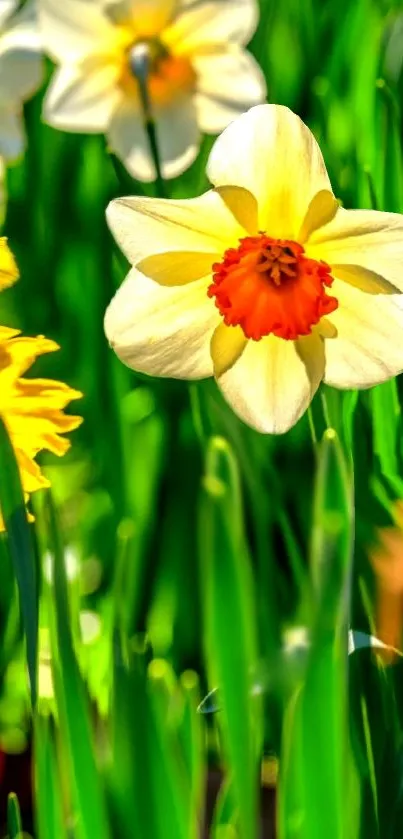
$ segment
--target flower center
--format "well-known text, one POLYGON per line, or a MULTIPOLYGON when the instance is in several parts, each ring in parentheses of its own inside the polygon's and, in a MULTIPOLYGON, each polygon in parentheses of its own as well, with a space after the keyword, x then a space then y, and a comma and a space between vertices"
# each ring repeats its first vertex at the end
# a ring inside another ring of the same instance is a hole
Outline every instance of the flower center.
POLYGON ((325 262, 312 260, 305 255, 304 248, 296 242, 271 238, 264 233, 241 239, 237 248, 231 248, 226 251, 221 262, 213 264, 213 281, 208 290, 209 297, 215 297, 215 303, 227 326, 241 326, 246 337, 256 341, 270 334, 289 340, 295 340, 300 336, 310 334, 312 327, 324 316, 334 311, 338 306, 337 299, 327 295, 326 290, 333 282, 329 267, 325 262))
POLYGON ((151 101, 154 105, 165 106, 190 93, 194 90, 196 81, 196 74, 189 59, 172 55, 158 39, 144 39, 131 45, 126 52, 121 74, 121 84, 128 95, 138 97, 139 93, 138 76, 140 62, 146 61, 148 65, 147 80, 148 88, 151 101))

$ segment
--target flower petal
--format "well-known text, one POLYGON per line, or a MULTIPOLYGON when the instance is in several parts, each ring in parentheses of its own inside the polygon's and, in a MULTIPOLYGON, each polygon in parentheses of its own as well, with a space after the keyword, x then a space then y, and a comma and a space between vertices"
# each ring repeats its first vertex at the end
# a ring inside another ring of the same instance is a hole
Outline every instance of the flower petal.
POLYGON ((176 54, 184 53, 191 54, 207 46, 231 42, 241 44, 246 44, 252 36, 256 28, 258 20, 258 6, 255 0, 209 0, 198 0, 186 7, 164 34, 164 42, 170 47, 174 47, 176 54))
POLYGON ((11 18, 9 27, 0 35, 0 96, 3 101, 25 100, 31 96, 41 84, 43 73, 43 65, 41 53, 41 44, 36 16, 36 8, 32 0, 28 0, 19 13, 11 18))
POLYGON ((25 144, 25 138, 23 128, 22 118, 18 111, 9 106, 0 105, 0 155, 7 160, 16 160, 23 152, 25 144))
POLYGON ((107 219, 115 239, 131 264, 136 265, 144 258, 158 254, 174 252, 204 254, 219 256, 232 244, 237 244, 239 238, 244 232, 218 193, 211 190, 195 199, 170 200, 138 197, 121 198, 112 201, 107 210, 107 219))
POLYGON ((208 281, 204 279, 179 287, 162 287, 133 268, 107 309, 104 323, 106 335, 113 348, 122 361, 134 370, 151 375, 185 379, 198 379, 213 375, 213 366, 210 353, 210 339, 221 317, 207 294, 208 281))
POLYGON ((132 20, 135 25, 139 37, 154 37, 160 34, 163 29, 167 26, 172 19, 178 6, 178 0, 131 0, 130 4, 132 20))
POLYGON ((247 344, 248 340, 240 326, 233 327, 229 327, 222 321, 215 330, 211 342, 211 354, 214 366, 214 374, 217 378, 221 376, 231 368, 241 355, 247 344))
POLYGON ((79 67, 67 64, 62 66, 54 75, 44 103, 44 118, 51 125, 59 129, 68 131, 101 132, 105 131, 109 124, 112 114, 118 103, 121 95, 116 84, 118 70, 114 65, 91 59, 82 63, 79 67))
POLYGON ((325 341, 326 368, 325 380, 328 384, 341 388, 366 388, 384 381, 403 371, 403 297, 399 295, 373 295, 367 294, 336 279, 331 290, 339 301, 339 308, 326 318, 337 328, 337 337, 325 341))
POLYGON ((0 291, 14 284, 19 276, 19 272, 14 257, 7 244, 7 238, 3 237, 0 237, 0 291))
POLYGON ((17 7, 17 0, 2 0, 0 7, 0 28, 3 28, 6 23, 8 19, 17 7))
POLYGON ((301 339, 296 343, 271 336, 265 337, 260 342, 249 341, 239 358, 228 371, 218 377, 217 382, 224 396, 235 412, 246 424, 263 433, 283 433, 293 426, 306 410, 323 377, 324 367, 323 341, 316 333, 301 339))
POLYGON ((40 28, 44 46, 49 55, 57 61, 75 62, 93 53, 108 49, 114 36, 114 28, 112 24, 104 13, 104 0, 41 0, 38 6, 40 28))
POLYGON ((253 108, 229 125, 216 141, 211 152, 207 168, 208 177, 215 186, 233 184, 244 187, 255 195, 259 206, 259 227, 272 237, 296 239, 311 200, 321 190, 332 190, 320 149, 312 133, 296 115, 287 108, 276 105, 261 105, 253 108))
MULTIPOLYGON (((170 106, 156 111, 155 116, 157 139, 161 160, 163 178, 169 179, 180 174, 191 165, 197 155, 200 137, 194 105, 191 99, 181 99, 170 106)), ((112 149, 121 159, 132 176, 143 182, 155 181, 156 173, 150 150, 149 142, 141 115, 135 103, 127 101, 118 109, 113 117, 109 132, 109 141, 112 149)))
POLYGON ((263 73, 254 58, 250 54, 236 46, 228 44, 226 48, 216 52, 209 52, 196 55, 192 60, 193 67, 197 75, 197 92, 195 100, 200 128, 207 133, 220 133, 231 121, 251 107, 263 101, 266 95, 266 85, 263 73))
POLYGON ((337 276, 349 281, 356 285, 360 285, 359 276, 361 279, 361 288, 365 291, 372 291, 365 283, 376 283, 379 291, 403 290, 403 215, 369 210, 346 210, 340 207, 333 220, 312 234, 305 246, 309 256, 315 259, 322 259, 332 266, 337 276), (342 271, 338 270, 341 265, 342 271))

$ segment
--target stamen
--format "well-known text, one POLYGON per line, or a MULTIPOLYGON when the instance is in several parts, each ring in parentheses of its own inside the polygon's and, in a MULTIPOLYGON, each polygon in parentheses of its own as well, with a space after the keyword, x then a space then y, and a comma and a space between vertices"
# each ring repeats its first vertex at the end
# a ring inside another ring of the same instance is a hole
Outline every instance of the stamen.
POLYGON ((264 233, 254 237, 246 237, 240 240, 238 248, 230 248, 225 252, 222 262, 213 264, 213 281, 208 290, 208 295, 213 298, 227 326, 240 325, 246 337, 257 341, 270 333, 288 340, 295 340, 300 336, 310 334, 314 325, 323 317, 338 308, 338 300, 326 294, 326 288, 334 283, 327 263, 314 261, 305 256, 304 248, 297 242, 273 239, 264 233))

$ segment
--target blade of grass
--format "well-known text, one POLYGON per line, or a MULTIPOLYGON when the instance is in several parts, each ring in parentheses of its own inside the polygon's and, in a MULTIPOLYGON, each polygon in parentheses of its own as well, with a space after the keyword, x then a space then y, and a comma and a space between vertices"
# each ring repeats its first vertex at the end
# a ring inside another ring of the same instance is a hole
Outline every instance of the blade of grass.
POLYGON ((241 839, 251 839, 257 835, 257 805, 258 771, 262 733, 260 698, 252 696, 252 681, 257 663, 256 638, 256 619, 253 608, 251 571, 244 538, 239 478, 236 460, 228 443, 222 438, 212 437, 207 448, 205 474, 200 502, 199 543, 200 553, 200 572, 203 589, 206 657, 209 677, 212 687, 219 685, 221 707, 220 720, 229 772, 233 780, 234 791, 239 810, 238 829, 241 839))
POLYGON ((27 518, 24 497, 19 472, 12 445, 2 418, 0 416, 0 505, 8 536, 9 548, 18 587, 20 605, 26 641, 26 651, 31 693, 31 704, 35 707, 37 694, 36 685, 38 618, 38 596, 36 563, 27 518))
POLYGON ((45 586, 50 617, 52 664, 55 693, 63 745, 66 751, 67 766, 78 839, 109 839, 110 835, 103 790, 97 765, 91 728, 89 703, 76 658, 70 624, 71 620, 68 593, 68 585, 62 545, 56 514, 50 493, 47 493, 47 506, 49 545, 51 561, 49 579, 45 586))
POLYGON ((55 740, 55 726, 50 714, 43 714, 39 711, 36 715, 34 723, 34 773, 35 795, 35 810, 38 835, 39 839, 65 839, 66 831, 63 821, 63 815, 60 776, 60 768, 57 758, 55 740))
POLYGON ((19 804, 17 795, 14 793, 9 793, 7 801, 7 826, 9 839, 21 839, 22 835, 22 824, 19 804))
POLYGON ((347 731, 347 648, 349 621, 353 534, 352 477, 349 473, 339 441, 333 429, 329 429, 325 434, 318 450, 318 472, 316 484, 311 558, 312 598, 311 646, 304 681, 297 687, 291 702, 287 727, 287 759, 281 763, 280 839, 324 839, 342 839, 353 834, 358 811, 356 786, 349 787, 348 777, 354 777, 347 731), (354 791, 350 798, 349 789, 354 791))

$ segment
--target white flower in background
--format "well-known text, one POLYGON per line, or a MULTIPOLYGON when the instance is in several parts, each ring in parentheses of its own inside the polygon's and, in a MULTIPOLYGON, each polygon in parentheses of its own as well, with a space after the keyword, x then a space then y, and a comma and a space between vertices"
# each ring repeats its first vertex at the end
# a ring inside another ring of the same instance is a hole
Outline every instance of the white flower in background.
POLYGON ((113 201, 108 209, 108 221, 120 247, 134 267, 109 306, 105 320, 106 335, 119 357, 133 369, 156 376, 196 379, 214 375, 223 395, 242 420, 263 433, 284 433, 303 415, 321 381, 340 388, 366 388, 389 379, 403 370, 403 220, 402 214, 342 209, 334 197, 319 146, 306 125, 286 107, 262 104, 235 120, 214 143, 206 171, 215 188, 197 198, 186 200, 124 198, 113 201))
POLYGON ((7 160, 13 160, 23 152, 25 142, 22 118, 22 106, 38 89, 42 80, 42 62, 36 12, 37 8, 35 0, 29 0, 20 8, 20 0, 0 0, 0 154, 7 160))
POLYGON ((106 133, 110 147, 124 163, 132 175, 142 181, 151 181, 156 177, 144 123, 138 84, 134 68, 138 56, 146 50, 150 58, 149 90, 164 178, 176 177, 192 163, 198 152, 201 132, 217 133, 239 114, 265 98, 265 80, 254 58, 241 47, 250 40, 257 24, 258 8, 255 0, 116 0, 39 0, 41 29, 46 50, 60 66, 56 72, 45 100, 44 117, 49 124, 62 130, 106 133))

